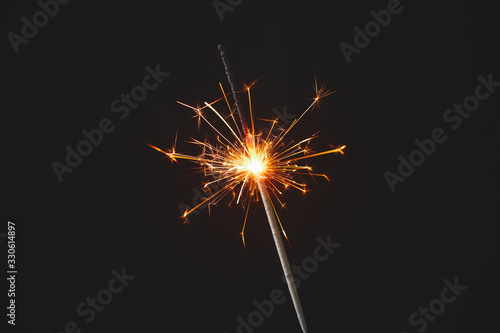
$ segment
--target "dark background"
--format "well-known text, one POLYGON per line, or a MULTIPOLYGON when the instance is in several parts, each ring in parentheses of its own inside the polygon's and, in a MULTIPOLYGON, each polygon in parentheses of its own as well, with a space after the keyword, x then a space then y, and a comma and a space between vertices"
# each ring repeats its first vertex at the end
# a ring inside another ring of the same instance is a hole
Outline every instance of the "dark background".
MULTIPOLYGON (((298 140, 321 130, 318 146, 346 144, 346 155, 327 155, 310 161, 316 171, 327 173, 333 182, 306 179, 312 191, 305 196, 295 190, 286 195, 287 209, 280 213, 293 247, 287 249, 291 263, 300 264, 317 246, 316 238, 329 236, 342 246, 301 285, 299 292, 310 332, 417 332, 408 322, 408 316, 440 295, 445 279, 469 286, 425 331, 430 332, 493 332, 498 330, 499 291, 498 160, 498 90, 454 132, 441 118, 445 110, 474 92, 479 74, 500 81, 498 67, 499 9, 492 1, 404 1, 404 10, 348 64, 338 46, 342 41, 353 44, 354 28, 372 20, 370 10, 386 9, 387 1, 344 1, 326 2, 245 1, 220 20, 210 1, 108 3, 76 0, 60 7, 59 13, 15 55, 6 36, 2 43, 4 155, 4 218, 17 224, 17 324, 14 332, 62 332, 67 321, 76 321, 84 332, 236 332, 238 315, 246 318, 255 308, 251 301, 268 299, 272 289, 286 289, 281 279, 282 272, 262 206, 253 205, 247 226, 247 254, 243 250, 239 235, 245 213, 239 206, 228 207, 224 202, 210 212, 203 210, 182 227, 178 204, 192 204, 193 190, 203 181, 188 162, 173 165, 164 156, 139 142, 139 138, 166 149, 172 146, 177 128, 182 139, 197 135, 196 120, 176 100, 192 104, 220 98, 219 81, 228 87, 216 44, 225 44, 238 84, 263 77, 253 91, 256 117, 273 118, 272 108, 298 115, 311 101, 314 75, 339 92, 329 96, 291 135, 298 140), (392 194, 382 174, 386 171, 396 172, 400 154, 406 157, 416 148, 412 140, 428 138, 435 127, 443 127, 449 138, 392 194), (110 118, 117 128, 59 184, 51 165, 54 160, 64 163, 66 144, 74 148, 84 138, 80 131, 97 127, 101 118, 110 118), (112 101, 142 82, 146 66, 157 66, 171 75, 122 121, 109 109, 112 101), (77 305, 107 286, 112 269, 122 270, 137 277, 88 325, 75 312, 77 305)), ((30 18, 39 8, 35 1, 3 1, 1 31, 20 34, 23 16, 30 18)), ((297 332, 301 331, 290 300, 276 309, 255 332, 297 332)), ((179 139, 178 150, 196 154, 192 146, 179 139)))

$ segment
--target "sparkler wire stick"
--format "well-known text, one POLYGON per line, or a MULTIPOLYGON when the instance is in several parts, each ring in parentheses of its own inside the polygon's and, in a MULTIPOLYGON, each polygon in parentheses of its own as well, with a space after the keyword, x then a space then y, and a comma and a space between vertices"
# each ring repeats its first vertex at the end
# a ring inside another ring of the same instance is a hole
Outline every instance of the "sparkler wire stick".
MULTIPOLYGON (((257 175, 257 182, 273 237, 277 251, 282 267, 295 310, 302 329, 303 333, 307 333, 306 323, 294 278, 291 269, 278 225, 274 208, 265 183, 261 176, 257 175)), ((241 107, 234 84, 232 73, 230 69, 229 62, 223 46, 219 44, 218 46, 225 69, 227 78, 230 85, 244 134, 248 142, 253 142, 252 133, 250 133, 243 113, 241 107)))
POLYGON ((239 119, 241 123, 245 137, 248 139, 250 134, 247 123, 242 110, 234 83, 232 72, 229 63, 224 46, 219 43, 218 48, 220 52, 227 78, 232 92, 233 98, 235 101, 236 108, 238 113, 239 119))
POLYGON ((305 319, 302 308, 297 289, 284 246, 276 219, 276 216, 273 209, 270 197, 263 179, 258 179, 258 185, 259 189, 268 219, 269 223, 277 250, 285 276, 290 294, 291 294, 293 304, 298 317, 299 322, 304 333, 307 333, 307 329, 305 319))

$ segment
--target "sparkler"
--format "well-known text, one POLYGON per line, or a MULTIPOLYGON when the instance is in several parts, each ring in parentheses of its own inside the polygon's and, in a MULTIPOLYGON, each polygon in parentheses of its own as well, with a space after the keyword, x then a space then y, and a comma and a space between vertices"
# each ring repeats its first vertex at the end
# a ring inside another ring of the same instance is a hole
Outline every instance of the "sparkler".
POLYGON ((255 131, 251 97, 251 88, 253 84, 245 85, 243 92, 247 91, 251 127, 248 126, 233 78, 225 50, 220 44, 219 48, 234 101, 235 108, 231 107, 221 83, 219 83, 223 96, 212 103, 205 102, 203 106, 191 106, 181 102, 178 103, 193 110, 198 120, 198 127, 202 119, 216 133, 216 143, 212 144, 208 139, 201 141, 193 138, 189 142, 201 147, 201 153, 198 157, 175 152, 177 136, 173 147, 166 151, 144 141, 144 143, 167 156, 173 161, 184 159, 198 163, 206 176, 213 176, 211 181, 205 183, 203 188, 211 194, 195 207, 186 210, 182 216, 184 218, 203 205, 215 205, 228 195, 232 194, 232 201, 247 207, 241 235, 245 251, 245 228, 251 203, 260 197, 263 203, 286 280, 302 331, 307 332, 305 319, 295 283, 280 232, 284 235, 288 243, 288 238, 277 213, 272 197, 284 208, 284 204, 280 198, 283 189, 295 188, 306 194, 306 185, 297 181, 294 176, 300 174, 323 177, 329 180, 326 175, 313 173, 310 166, 297 164, 302 160, 322 155, 336 153, 344 154, 345 145, 325 151, 315 152, 309 147, 311 140, 318 138, 316 134, 297 142, 291 141, 285 143, 285 138, 298 122, 317 105, 320 99, 336 91, 326 90, 325 85, 318 86, 315 79, 315 97, 305 111, 286 128, 281 128, 278 123, 278 119, 272 120, 271 129, 267 135, 255 131), (209 110, 213 112, 229 132, 231 140, 224 135, 221 130, 210 122, 204 112, 209 110), (230 114, 226 116, 214 108, 215 104, 221 100, 225 100, 230 114), (278 130, 278 134, 271 134, 275 126, 278 130), (234 115, 235 111, 239 119, 239 126, 234 115))

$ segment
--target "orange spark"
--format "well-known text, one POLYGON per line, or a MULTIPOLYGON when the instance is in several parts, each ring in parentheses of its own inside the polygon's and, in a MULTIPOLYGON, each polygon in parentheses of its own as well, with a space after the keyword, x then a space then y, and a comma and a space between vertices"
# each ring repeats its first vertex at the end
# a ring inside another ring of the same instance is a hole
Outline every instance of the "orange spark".
MULTIPOLYGON (((319 136, 315 135, 296 142, 284 142, 285 137, 303 117, 307 113, 313 110, 322 98, 336 92, 331 90, 327 90, 324 84, 319 87, 315 77, 314 86, 315 97, 313 101, 305 111, 286 128, 280 128, 277 134, 268 133, 266 137, 255 129, 250 90, 255 82, 245 86, 243 92, 247 92, 251 123, 247 135, 241 135, 246 131, 239 127, 234 117, 234 109, 232 109, 221 84, 219 83, 223 96, 215 101, 194 107, 178 101, 178 103, 192 110, 200 123, 201 119, 215 132, 217 139, 214 143, 193 139, 189 142, 201 148, 201 153, 198 157, 175 152, 175 143, 171 151, 165 151, 151 144, 144 142, 152 148, 166 155, 173 161, 184 159, 197 163, 206 176, 211 176, 214 180, 204 184, 204 188, 208 189, 210 195, 201 203, 185 212, 182 216, 184 218, 204 204, 214 205, 231 192, 238 205, 241 201, 246 207, 245 218, 241 235, 244 247, 246 247, 244 234, 250 203, 252 199, 258 200, 258 184, 260 180, 268 188, 272 198, 278 201, 281 207, 286 206, 280 198, 283 189, 293 187, 306 194, 306 185, 296 180, 296 175, 308 175, 312 177, 323 177, 330 181, 326 175, 312 172, 312 167, 305 165, 299 165, 294 162, 318 156, 335 153, 344 154, 345 144, 334 149, 314 153, 308 147, 310 142, 319 136), (215 114, 222 124, 222 128, 216 127, 202 110, 207 108, 215 114), (225 115, 213 106, 223 99, 229 110, 229 115, 225 115), (232 124, 225 120, 232 117, 232 124), (215 191, 211 191, 215 187, 219 188, 215 191)), ((278 216, 274 205, 271 200, 273 210, 277 216, 282 233, 288 241, 285 231, 278 216)), ((273 120, 272 129, 278 120, 273 120)))

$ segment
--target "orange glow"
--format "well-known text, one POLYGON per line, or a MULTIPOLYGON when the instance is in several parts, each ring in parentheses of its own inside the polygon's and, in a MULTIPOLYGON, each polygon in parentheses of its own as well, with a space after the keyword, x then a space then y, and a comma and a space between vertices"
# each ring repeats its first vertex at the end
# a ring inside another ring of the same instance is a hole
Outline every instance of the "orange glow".
POLYGON ((255 153, 251 153, 249 157, 244 157, 243 161, 243 165, 242 169, 247 170, 253 174, 255 176, 260 175, 261 173, 265 174, 266 170, 266 163, 267 162, 263 161, 263 156, 261 156, 255 153))
MULTIPOLYGON (((326 175, 313 173, 310 166, 297 164, 298 161, 321 155, 336 153, 344 154, 345 145, 325 151, 315 152, 309 147, 310 142, 318 136, 314 135, 299 141, 290 141, 286 143, 285 137, 301 119, 319 103, 320 99, 335 92, 326 90, 324 84, 319 88, 315 79, 314 89, 315 93, 313 101, 305 111, 286 128, 276 127, 276 134, 270 134, 278 121, 273 120, 271 130, 267 135, 255 131, 254 121, 250 91, 253 84, 246 85, 244 91, 247 95, 251 122, 251 127, 246 134, 244 129, 239 127, 234 116, 234 111, 226 97, 222 84, 218 83, 224 96, 211 103, 205 102, 203 107, 194 107, 178 101, 178 103, 192 110, 199 121, 203 121, 215 132, 217 140, 212 143, 207 139, 203 141, 192 138, 189 142, 201 148, 201 155, 195 156, 177 153, 174 145, 171 150, 166 151, 145 142, 149 146, 167 156, 173 161, 180 159, 186 159, 198 164, 206 176, 210 175, 215 180, 205 183, 204 187, 210 194, 207 199, 184 213, 183 219, 201 206, 208 203, 208 207, 215 205, 228 194, 232 194, 237 204, 242 203, 246 208, 245 218, 241 235, 244 246, 245 242, 244 232, 251 200, 259 200, 258 181, 263 180, 272 198, 278 201, 280 207, 286 206, 280 198, 283 189, 294 188, 306 193, 306 185, 295 179, 297 175, 307 175, 313 177, 323 177, 330 181, 326 175), (224 115, 215 108, 216 102, 224 100, 229 110, 229 115, 224 115), (221 127, 208 120, 205 108, 211 110, 217 117, 221 127), (233 120, 231 125, 228 121, 229 116, 233 120)), ((282 231, 287 240, 285 231, 278 218, 282 231)), ((276 210, 273 202, 273 209, 278 217, 276 210)))

